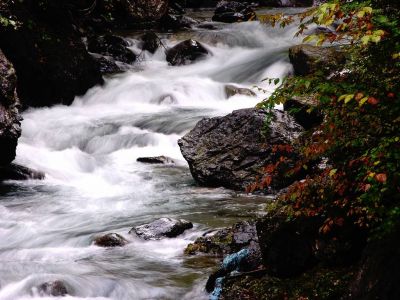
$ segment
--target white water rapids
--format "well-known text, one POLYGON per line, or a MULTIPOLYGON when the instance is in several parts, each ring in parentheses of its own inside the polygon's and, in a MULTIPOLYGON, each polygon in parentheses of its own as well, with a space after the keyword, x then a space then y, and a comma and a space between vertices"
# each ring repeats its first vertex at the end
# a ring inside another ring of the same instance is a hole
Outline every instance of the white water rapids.
POLYGON ((237 96, 227 99, 224 89, 226 83, 252 88, 254 84, 272 89, 260 80, 267 77, 275 78, 285 76, 291 69, 287 56, 288 47, 300 42, 292 38, 297 28, 274 29, 256 22, 219 25, 217 30, 200 29, 176 35, 168 35, 164 41, 169 47, 190 36, 202 42, 213 55, 192 65, 176 67, 168 66, 162 48, 155 55, 145 54, 145 59, 131 70, 108 79, 103 87, 93 87, 85 96, 76 98, 72 105, 27 110, 24 114, 23 133, 19 141, 16 163, 46 172, 46 179, 42 181, 8 182, 0 186, 0 300, 44 299, 35 288, 46 281, 61 280, 66 284, 69 294, 65 299, 208 299, 203 287, 209 271, 216 261, 204 258, 188 258, 183 255, 184 247, 208 229, 231 224, 241 217, 249 216, 262 205, 262 200, 234 193, 224 189, 209 189, 196 186, 180 153, 177 140, 192 128, 204 116, 225 115, 235 109, 251 107, 267 96, 258 92, 258 97, 237 96), (194 222, 194 228, 177 238, 154 241, 142 241, 128 234, 129 229, 162 216, 183 218, 194 222), (112 249, 100 248, 92 244, 93 238, 109 232, 117 232, 132 242, 126 246, 112 249), (137 157, 168 155, 178 162, 177 166, 154 166, 136 162, 137 157))

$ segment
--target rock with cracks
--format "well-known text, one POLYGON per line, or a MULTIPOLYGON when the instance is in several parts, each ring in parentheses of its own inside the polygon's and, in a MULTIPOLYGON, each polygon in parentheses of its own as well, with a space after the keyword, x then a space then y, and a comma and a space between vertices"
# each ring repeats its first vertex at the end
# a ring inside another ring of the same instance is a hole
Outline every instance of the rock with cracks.
MULTIPOLYGON (((274 151, 274 146, 291 144, 298 136, 302 130, 300 125, 295 122, 293 118, 284 112, 277 110, 272 110, 271 121, 264 134, 267 115, 266 110, 250 108, 238 110, 224 117, 206 118, 197 123, 196 127, 178 141, 182 154, 188 163, 193 177, 201 185, 214 187, 219 186, 243 191, 249 184, 253 183, 264 174, 263 167, 278 160, 281 155, 278 151, 274 151)), ((283 187, 289 185, 291 180, 282 172, 282 176, 276 176, 274 187, 283 187)), ((298 157, 294 150, 289 156, 294 160, 298 157)))
POLYGON ((294 69, 296 75, 300 75, 302 76, 316 73, 317 72, 321 72, 327 75, 332 72, 340 69, 340 68, 345 62, 345 57, 343 53, 337 50, 333 47, 320 47, 304 44, 300 45, 294 46, 289 49, 289 57, 294 69))
POLYGON ((20 106, 16 91, 17 81, 16 73, 14 68, 10 61, 6 57, 0 49, 0 166, 5 166, 15 159, 17 143, 21 133, 20 121, 21 117, 18 110, 20 106))

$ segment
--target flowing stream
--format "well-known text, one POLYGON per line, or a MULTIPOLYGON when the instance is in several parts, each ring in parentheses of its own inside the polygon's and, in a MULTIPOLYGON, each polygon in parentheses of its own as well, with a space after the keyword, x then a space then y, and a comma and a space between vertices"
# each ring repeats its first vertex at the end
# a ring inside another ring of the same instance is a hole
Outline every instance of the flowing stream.
MULTIPOLYGON (((237 24, 216 24, 217 30, 199 29, 177 34, 163 35, 163 42, 169 47, 191 37, 202 42, 212 54, 206 59, 187 66, 174 67, 167 65, 163 48, 153 55, 144 53, 141 61, 125 73, 107 78, 105 86, 95 87, 82 97, 77 97, 72 105, 28 110, 24 113, 23 132, 19 142, 16 162, 46 172, 46 179, 42 181, 6 182, 0 186, 0 300, 30 299, 43 298, 35 287, 47 281, 62 280, 71 294, 63 299, 208 299, 204 287, 208 272, 215 266, 217 260, 204 257, 184 257, 184 247, 207 230, 230 225, 239 219, 253 216, 265 200, 220 188, 214 189, 198 187, 193 180, 186 163, 180 153, 177 140, 192 128, 201 118, 227 114, 233 110, 253 106, 267 95, 255 89, 258 97, 236 96, 227 99, 224 89, 226 83, 251 88, 255 85, 272 90, 262 79, 282 77, 292 70, 287 58, 287 48, 300 42, 292 38, 297 28, 274 29, 255 21, 237 24), (128 234, 129 229, 163 216, 183 218, 194 222, 194 228, 176 238, 157 241, 144 241, 128 234), (95 236, 115 231, 131 241, 126 247, 108 249, 92 245, 95 236), (137 157, 165 155, 173 158, 178 164, 155 166, 136 162, 137 157)), ((128 35, 132 42, 132 49, 138 52, 135 34, 128 35)))

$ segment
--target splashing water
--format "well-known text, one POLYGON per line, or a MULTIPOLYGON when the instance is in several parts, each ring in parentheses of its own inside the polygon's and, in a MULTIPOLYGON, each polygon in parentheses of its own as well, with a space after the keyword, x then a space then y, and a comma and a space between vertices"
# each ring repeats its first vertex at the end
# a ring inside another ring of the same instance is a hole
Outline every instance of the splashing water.
MULTIPOLYGON (((217 30, 196 30, 167 37, 164 41, 169 47, 190 36, 201 41, 212 54, 205 59, 188 66, 172 67, 167 64, 162 49, 152 55, 145 53, 145 60, 125 73, 108 78, 104 86, 92 88, 85 96, 76 98, 72 105, 28 110, 24 113, 23 132, 17 151, 17 163, 43 171, 47 174, 45 181, 10 182, 1 186, 0 221, 0 300, 31 299, 41 298, 36 287, 45 282, 59 280, 64 282, 70 295, 63 299, 207 299, 203 287, 207 276, 205 271, 216 263, 213 259, 183 257, 183 248, 207 229, 229 224, 241 217, 247 217, 261 205, 262 201, 222 189, 208 189, 195 186, 177 145, 177 140, 188 131, 203 117, 228 114, 235 109, 251 107, 267 96, 256 89, 257 98, 238 95, 227 99, 224 89, 227 83, 249 88, 258 85, 271 91, 275 86, 268 86, 260 80, 266 77, 283 77, 292 70, 286 58, 288 47, 299 42, 292 38, 296 28, 291 26, 279 31, 254 21, 240 24, 217 25, 217 30), (195 227, 177 238, 158 241, 142 241, 128 234, 129 228, 162 216, 185 218, 193 222, 195 227), (118 232, 131 242, 126 247, 110 249, 100 248, 92 244, 93 237, 109 232, 118 232), (175 166, 158 166, 136 163, 137 157, 166 155, 178 162, 175 166)), ((137 41, 131 36, 132 49, 136 49, 137 41)))

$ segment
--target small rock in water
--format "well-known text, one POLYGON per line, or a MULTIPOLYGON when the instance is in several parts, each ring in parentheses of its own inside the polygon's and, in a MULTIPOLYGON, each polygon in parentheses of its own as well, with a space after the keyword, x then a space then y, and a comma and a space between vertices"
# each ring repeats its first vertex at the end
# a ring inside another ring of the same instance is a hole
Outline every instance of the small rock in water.
POLYGON ((256 95, 253 91, 247 88, 242 88, 232 85, 226 85, 225 87, 225 91, 227 98, 234 97, 232 96, 238 95, 242 95, 251 97, 255 97, 256 95))
POLYGON ((20 165, 14 164, 10 164, 10 165, 2 167, 0 167, 0 181, 7 180, 27 180, 32 179, 41 180, 45 178, 45 174, 42 172, 31 169, 20 165))
POLYGON ((155 164, 173 164, 175 163, 173 159, 170 158, 165 156, 158 156, 156 157, 141 157, 137 158, 137 161, 142 163, 155 164))
POLYGON ((125 238, 120 235, 116 233, 111 233, 103 236, 98 237, 94 240, 94 244, 97 246, 102 247, 121 247, 127 244, 128 244, 128 242, 125 238))
POLYGON ((204 57, 209 53, 207 49, 200 43, 194 40, 190 39, 182 42, 167 51, 167 55, 166 60, 172 65, 184 65, 192 63, 194 61, 204 57))
POLYGON ((160 39, 157 35, 157 34, 151 31, 150 31, 148 32, 147 32, 141 36, 141 42, 142 40, 141 46, 142 50, 148 51, 149 52, 153 54, 157 51, 158 48, 162 45, 160 39))
POLYGON ((55 281, 43 283, 38 287, 38 291, 41 296, 52 296, 56 297, 65 296, 68 294, 68 290, 63 282, 59 280, 55 280, 55 281))
POLYGON ((138 226, 131 229, 129 233, 132 234, 136 234, 137 236, 146 240, 155 240, 160 239, 164 237, 172 238, 182 234, 185 230, 193 228, 193 224, 191 222, 184 220, 180 220, 169 218, 160 218, 150 223, 138 226))

